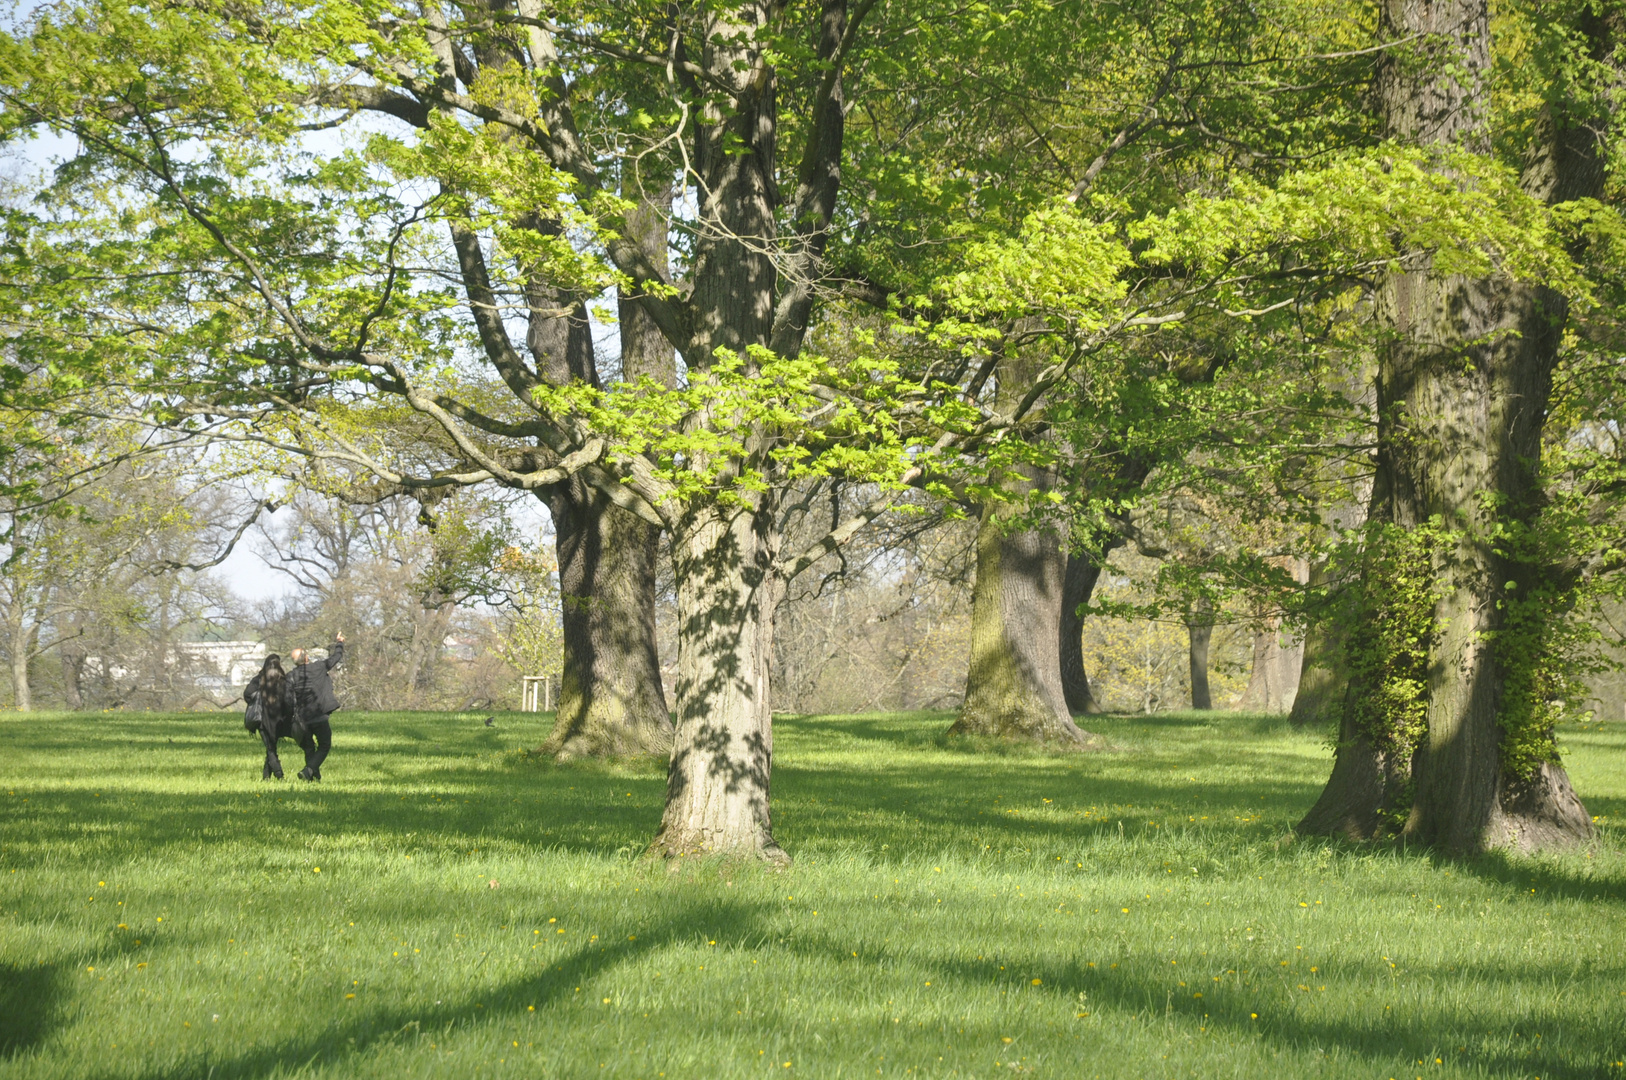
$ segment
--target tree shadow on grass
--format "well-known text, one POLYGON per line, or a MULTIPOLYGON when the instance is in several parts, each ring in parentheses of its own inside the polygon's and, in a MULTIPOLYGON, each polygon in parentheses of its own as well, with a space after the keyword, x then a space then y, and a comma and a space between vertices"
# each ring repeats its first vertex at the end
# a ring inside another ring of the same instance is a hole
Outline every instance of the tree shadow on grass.
MULTIPOLYGON (((459 1028, 488 1027, 498 1020, 514 1021, 575 999, 577 990, 625 964, 707 933, 717 940, 752 940, 762 937, 762 906, 754 903, 712 898, 668 907, 656 925, 642 929, 636 939, 580 947, 560 963, 540 963, 537 972, 470 993, 460 1000, 427 1006, 359 1006, 353 1016, 320 1030, 248 1050, 234 1057, 209 1056, 136 1075, 144 1080, 230 1080, 283 1074, 287 1069, 335 1068, 342 1076, 345 1061, 375 1048, 428 1037, 459 1028)), ((133 1074, 121 1069, 108 1069, 100 1076, 129 1080, 133 1074)))
POLYGON ((1436 867, 1453 869, 1492 882, 1511 887, 1517 893, 1546 898, 1556 896, 1579 901, 1621 903, 1626 902, 1626 874, 1617 863, 1610 869, 1614 872, 1588 873, 1590 867, 1570 858, 1561 862, 1533 858, 1504 851, 1494 851, 1466 858, 1455 858, 1431 853, 1431 861, 1436 867))
MULTIPOLYGON (((561 962, 538 964, 538 970, 435 1006, 357 1005, 355 1014, 321 1029, 223 1058, 216 1055, 147 1072, 142 1080, 264 1077, 295 1067, 343 1070, 362 1054, 462 1029, 478 1034, 578 1000, 576 993, 620 967, 701 938, 749 946, 771 937, 786 951, 824 963, 865 965, 886 981, 903 969, 918 968, 947 993, 987 994, 991 982, 1008 993, 1041 995, 1051 1007, 1157 1018, 1238 1040, 1262 1039, 1283 1051, 1310 1054, 1336 1047, 1377 1075, 1380 1069, 1446 1052, 1459 1070, 1488 1075, 1535 1075, 1561 1080, 1597 1077, 1620 1051, 1618 1030, 1579 1028, 1554 1009, 1520 1018, 1524 1043, 1509 1042, 1507 1016, 1476 1016, 1450 1004, 1411 1006, 1402 1014, 1373 1005, 1368 1015, 1317 1016, 1308 1006, 1321 990, 1295 990, 1272 971, 1259 971, 1259 954, 1213 952, 1173 975, 1165 956, 1121 957, 1117 969, 1045 957, 1036 943, 1030 956, 1004 954, 979 961, 885 949, 851 960, 849 942, 808 926, 787 933, 764 904, 709 896, 670 904, 633 939, 580 947, 561 962), (1254 986, 1226 977, 1246 969, 1258 974, 1254 986), (1529 1039, 1536 1031, 1564 1032, 1561 1038, 1529 1039), (1203 997, 1176 981, 1197 978, 1203 997), (1224 971, 1217 985, 1208 976, 1224 971)), ((1522 965, 1517 968, 1469 965, 1458 969, 1427 967, 1407 972, 1414 980, 1441 985, 1472 978, 1484 984, 1522 987, 1521 996, 1534 1001, 1573 973, 1568 965, 1522 965)), ((1329 989, 1370 986, 1391 977, 1388 968, 1375 962, 1340 963, 1338 971, 1315 978, 1335 982, 1329 989)), ((762 1028, 775 1022, 771 1012, 728 1023, 762 1028)), ((998 1033, 966 1031, 966 1043, 998 1033)), ((102 1076, 127 1078, 129 1073, 109 1068, 102 1076)), ((1104 951, 1115 944, 1102 936, 1104 951)))
POLYGON ((49 1035, 61 1009, 62 999, 61 974, 56 965, 0 964, 0 1061, 15 1058, 41 1042, 49 1035))
MULTIPOLYGON (((894 956, 884 951, 864 960, 882 972, 918 964, 934 983, 951 989, 956 981, 968 992, 986 992, 991 982, 1010 995, 1035 993, 1064 1008, 1177 1021, 1236 1039, 1263 1038, 1285 1050, 1313 1053, 1335 1046, 1368 1065, 1371 1075, 1388 1075, 1402 1055, 1406 1066, 1448 1053, 1457 1069, 1477 1075, 1537 1076, 1554 1080, 1577 1080, 1610 1074, 1626 1040, 1614 1026, 1580 1030, 1555 1009, 1516 1018, 1525 1050, 1494 1048, 1509 1036, 1507 1015, 1473 1017, 1446 1006, 1412 1007, 1404 1014, 1376 1007, 1368 1017, 1316 1018, 1282 1001, 1283 993, 1309 1003, 1330 974, 1306 975, 1304 984, 1247 987, 1210 981, 1215 972, 1258 971, 1259 957, 1210 951, 1174 975, 1165 956, 1120 959, 1115 968, 1045 958, 1037 950, 1027 958, 1005 954, 981 960, 920 958, 918 953, 894 956), (1561 1040, 1530 1038, 1541 1032, 1565 1031, 1561 1040), (1196 971, 1202 971, 1195 985, 1178 985, 1196 971)), ((1487 985, 1520 986, 1527 1001, 1550 997, 1550 987, 1574 977, 1569 963, 1548 965, 1427 967, 1407 972, 1415 979, 1438 985, 1474 978, 1487 985)), ((843 964, 848 956, 846 941, 803 930, 786 938, 781 948, 843 964)), ((1335 986, 1366 987, 1391 978, 1388 965, 1340 963, 1335 986)), ((1117 943, 1102 935, 1103 955, 1117 943)))
MULTIPOLYGON (((541 764, 528 754, 546 723, 516 713, 489 730, 478 717, 383 714, 349 717, 350 747, 330 765, 331 784, 258 783, 259 757, 241 734, 211 718, 126 715, 112 721, 69 716, 15 726, 26 739, 31 801, 0 803, 0 832, 10 864, 27 866, 72 842, 84 858, 159 853, 166 847, 215 842, 298 854, 309 834, 347 834, 382 848, 459 850, 468 844, 603 854, 643 848, 658 826, 665 789, 665 771, 653 762, 541 764), (186 756, 192 767, 212 770, 214 790, 143 790, 126 770, 122 749, 133 739, 164 746, 169 732, 201 744, 186 756), (99 780, 94 755, 106 744, 105 780, 123 790, 86 790, 86 778, 99 780), (237 761, 241 778, 222 780, 221 760, 237 761)), ((1193 739, 1173 744, 1144 767, 1137 755, 1025 754, 936 758, 927 769, 909 758, 942 732, 943 715, 927 713, 889 717, 782 718, 783 752, 775 776, 775 823, 791 843, 889 849, 891 858, 955 849, 1081 851, 1101 839, 1161 835, 1153 830, 1191 828, 1193 844, 1255 845, 1291 826, 1314 800, 1325 778, 1276 744, 1233 739, 1193 739), (821 740, 875 749, 854 767, 819 758, 821 740)), ((1618 902, 1626 888, 1618 878, 1588 877, 1584 868, 1488 857, 1464 869, 1513 888, 1618 902)), ((1210 714, 1187 713, 1128 719, 1114 726, 1130 732, 1161 723, 1183 730, 1210 723, 1210 714)), ((1223 718, 1222 728, 1234 720, 1285 725, 1284 718, 1223 718)), ((1620 800, 1598 799, 1594 809, 1617 814, 1620 800)))
MULTIPOLYGON (((471 841, 587 853, 643 848, 658 827, 666 781, 664 769, 648 762, 543 764, 529 754, 539 725, 492 729, 418 715, 350 717, 322 785, 258 782, 259 754, 240 734, 194 718, 123 717, 111 732, 77 718, 41 726, 28 740, 28 754, 45 765, 29 775, 31 803, 6 802, 11 815, 8 861, 26 866, 65 844, 76 844, 86 858, 210 843, 300 851, 295 835, 340 833, 367 838, 379 847, 456 849, 471 841), (119 747, 138 740, 168 748, 169 731, 186 741, 194 727, 199 748, 182 754, 189 768, 208 771, 212 781, 141 790, 141 770, 127 771, 119 747), (61 764, 93 754, 100 743, 111 743, 105 779, 115 790, 85 789, 96 769, 61 764), (235 762, 240 773, 224 772, 222 761, 235 762)), ((956 847, 1079 847, 1104 834, 1156 819, 1208 817, 1208 827, 1256 841, 1261 828, 1279 830, 1313 800, 1320 778, 1299 779, 1267 749, 1244 746, 1205 754, 1204 764, 1229 763, 1247 776, 1222 783, 1191 784, 1183 771, 1139 772, 1123 756, 1016 751, 1007 756, 967 755, 923 769, 907 760, 940 734, 941 715, 791 720, 775 780, 775 817, 790 839, 928 853, 956 847), (854 769, 819 759, 818 741, 831 731, 877 752, 854 769)))

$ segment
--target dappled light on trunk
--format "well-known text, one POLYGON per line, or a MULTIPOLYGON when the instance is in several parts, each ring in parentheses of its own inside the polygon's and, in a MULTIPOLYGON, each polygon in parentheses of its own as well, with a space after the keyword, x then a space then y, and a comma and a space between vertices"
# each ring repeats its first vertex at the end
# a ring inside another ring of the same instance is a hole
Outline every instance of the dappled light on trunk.
POLYGON ((662 824, 650 852, 669 857, 700 855, 741 855, 783 864, 790 860, 771 835, 769 789, 773 744, 770 690, 773 620, 784 586, 776 571, 777 545, 769 514, 738 507, 691 510, 673 532, 672 545, 677 580, 678 626, 677 717, 662 824))

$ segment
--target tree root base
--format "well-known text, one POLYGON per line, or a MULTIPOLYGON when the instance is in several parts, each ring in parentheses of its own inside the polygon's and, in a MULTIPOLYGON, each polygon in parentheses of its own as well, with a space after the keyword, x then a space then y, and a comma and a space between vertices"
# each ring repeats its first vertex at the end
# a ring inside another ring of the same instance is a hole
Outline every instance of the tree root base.
POLYGON ((770 836, 747 838, 733 844, 721 844, 698 837, 676 838, 662 834, 645 851, 645 858, 665 860, 671 868, 676 869, 682 864, 709 861, 742 862, 765 865, 775 870, 788 867, 793 859, 770 836))
POLYGON ((1499 802, 1499 812, 1488 837, 1486 847, 1511 849, 1526 854, 1574 847, 1592 840, 1595 834, 1590 816, 1571 786, 1567 773, 1561 766, 1545 762, 1531 779, 1505 784, 1499 802))

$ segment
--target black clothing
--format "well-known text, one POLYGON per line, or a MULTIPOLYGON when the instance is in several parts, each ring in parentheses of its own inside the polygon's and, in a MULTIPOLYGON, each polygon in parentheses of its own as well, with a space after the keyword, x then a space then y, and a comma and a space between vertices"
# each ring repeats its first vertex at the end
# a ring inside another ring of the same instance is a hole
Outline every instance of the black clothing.
MULTIPOLYGON (((285 680, 283 693, 275 708, 277 714, 274 718, 280 737, 287 737, 290 733, 294 717, 292 696, 289 692, 288 684, 285 680)), ((257 721, 248 727, 250 731, 262 729, 266 718, 266 708, 269 703, 261 698, 261 675, 256 675, 250 682, 244 692, 243 699, 249 706, 260 705, 257 721)), ((251 708, 249 712, 250 717, 256 710, 251 708)), ((248 715, 244 721, 247 725, 248 715)))
POLYGON ((324 715, 315 721, 297 723, 294 727, 294 737, 304 751, 306 766, 319 780, 321 766, 330 752, 332 743, 332 732, 328 717, 324 715))
POLYGON ((335 642, 330 648, 327 659, 294 666, 287 676, 287 686, 293 701, 295 717, 301 721, 326 723, 329 715, 340 708, 328 672, 342 661, 344 649, 343 643, 335 642))
POLYGON ((261 691, 262 675, 256 675, 246 687, 243 697, 249 706, 245 719, 245 727, 259 735, 266 750, 262 775, 262 780, 274 776, 282 779, 283 771, 277 751, 277 739, 291 736, 294 724, 293 703, 285 677, 282 693, 275 702, 267 701, 261 691))
MULTIPOLYGON (((274 776, 280 780, 283 776, 283 771, 277 751, 278 731, 273 725, 264 725, 257 729, 266 750, 266 755, 263 766, 262 779, 274 776)), ((288 734, 285 729, 282 734, 288 734)))

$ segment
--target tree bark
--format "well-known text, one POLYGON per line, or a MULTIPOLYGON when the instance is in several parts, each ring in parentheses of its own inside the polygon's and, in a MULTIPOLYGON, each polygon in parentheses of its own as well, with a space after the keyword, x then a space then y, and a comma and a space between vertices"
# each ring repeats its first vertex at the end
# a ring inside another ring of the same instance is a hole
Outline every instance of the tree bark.
POLYGON ((702 854, 742 855, 784 864, 790 860, 772 837, 769 809, 769 784, 773 750, 770 689, 774 614, 785 587, 776 570, 779 547, 772 516, 764 507, 691 507, 672 534, 672 548, 677 584, 678 630, 677 719, 669 768, 665 812, 651 851, 669 857, 702 854))
POLYGON ((1339 737, 1333 771, 1316 803, 1295 829, 1305 835, 1341 836, 1353 840, 1372 840, 1393 832, 1399 816, 1404 813, 1411 795, 1412 762, 1379 750, 1355 727, 1347 702, 1348 695, 1374 692, 1376 688, 1358 685, 1352 680, 1346 690, 1346 702, 1341 711, 1339 737))
POLYGON ((1273 620, 1254 634, 1252 667, 1249 682, 1236 706, 1237 710, 1278 714, 1289 713, 1297 695, 1303 648, 1302 642, 1292 641, 1284 646, 1279 624, 1273 620))
MULTIPOLYGON (((1254 634, 1252 666, 1249 683, 1235 708, 1239 710, 1283 715, 1291 710, 1298 688, 1302 663, 1303 641, 1296 638, 1283 644, 1280 617, 1270 616, 1254 634)), ((1285 567, 1291 570, 1294 580, 1303 583, 1308 579, 1308 563, 1303 560, 1289 558, 1280 561, 1285 567)))
POLYGON ((555 523, 562 605, 563 664, 555 727, 541 750, 562 760, 585 756, 663 754, 670 752, 672 728, 662 688, 655 638, 655 578, 658 529, 614 506, 577 480, 554 487, 548 504, 555 523))
POLYGON ((977 566, 973 594, 971 658, 962 712, 948 734, 996 736, 1076 746, 1085 745, 1091 738, 1074 724, 1068 709, 1062 684, 1058 632, 1061 625, 1064 561, 1060 538, 1049 530, 1011 531, 1003 521, 1010 513, 1001 506, 984 506, 977 542, 977 566))
POLYGON ((1082 635, 1084 620, 1078 609, 1088 604, 1101 572, 1101 562, 1092 555, 1074 552, 1067 554, 1063 580, 1058 642, 1060 671, 1066 709, 1072 714, 1099 714, 1104 710, 1093 696, 1084 661, 1082 635))
MULTIPOLYGON (((697 854, 738 855, 783 864, 790 860, 771 835, 769 785, 772 759, 771 679, 773 620, 785 588, 777 567, 780 546, 774 498, 767 494, 738 491, 739 500, 694 500, 669 522, 678 611, 677 715, 663 820, 650 851, 670 857, 697 854)), ((724 78, 736 93, 732 108, 708 103, 695 128, 694 158, 699 214, 692 269, 690 362, 709 366, 720 347, 736 351, 751 372, 757 361, 749 349, 771 345, 777 272, 770 256, 778 231, 776 75, 759 34, 771 22, 772 4, 752 0, 736 7, 707 9, 702 66, 724 78)), ((768 431, 746 432, 744 453, 724 460, 717 482, 726 487, 743 468, 764 463, 773 443, 768 431)), ((801 335, 790 333, 783 344, 782 355, 799 353, 801 335)), ((703 468, 712 463, 700 452, 695 463, 703 468)))
MULTIPOLYGON (((1336 706, 1339 727, 1333 772, 1317 801, 1297 827, 1298 832, 1314 835, 1335 835, 1354 840, 1371 840, 1393 833, 1410 808, 1414 754, 1377 746, 1361 729, 1357 719, 1357 703, 1381 695, 1383 688, 1371 672, 1356 665, 1346 680, 1336 706)), ((1393 522, 1394 504, 1389 495, 1390 475, 1380 462, 1367 516, 1368 522, 1393 522)), ((1358 612, 1344 632, 1360 649, 1375 649, 1368 630, 1380 620, 1391 617, 1388 612, 1358 612)), ((1381 571, 1363 567, 1363 582, 1381 571)), ((1369 564, 1375 556, 1369 547, 1366 554, 1369 564)))
MULTIPOLYGON (((1453 539, 1434 557, 1440 584, 1427 690, 1427 735, 1412 760, 1415 792, 1404 831, 1410 838, 1457 852, 1507 846, 1528 850, 1572 843, 1592 835, 1591 822, 1560 767, 1549 763, 1528 779, 1510 778, 1502 765, 1500 720, 1506 676, 1491 644, 1503 621, 1505 586, 1528 587, 1533 570, 1500 555, 1491 538, 1500 518, 1532 516, 1539 507, 1541 436, 1566 303, 1552 291, 1499 278, 1436 277, 1419 271, 1392 275, 1379 294, 1379 316, 1395 333, 1380 354, 1378 380, 1378 487, 1388 520, 1411 528, 1438 517, 1453 539)), ((1379 92, 1390 134, 1414 144, 1488 149, 1489 14, 1487 0, 1390 0, 1383 8, 1381 34, 1422 37, 1427 63, 1412 55, 1387 56, 1380 67, 1379 92)), ((1567 121, 1550 110, 1524 178, 1527 188, 1550 200, 1600 190, 1602 172, 1596 140, 1608 116, 1567 121)), ((1343 772, 1343 802, 1353 805, 1362 787, 1348 779, 1363 752, 1355 741, 1341 746, 1325 803, 1343 772)), ((1300 828, 1325 832, 1332 817, 1318 804, 1300 828)), ((1601 56, 1606 27, 1590 27, 1601 56)))
POLYGON ((62 646, 60 656, 63 672, 64 695, 69 709, 77 711, 84 707, 82 684, 83 670, 88 655, 81 650, 62 646))
POLYGON ((30 663, 34 634, 19 629, 14 631, 12 638, 13 646, 10 651, 10 663, 14 697, 14 708, 20 712, 27 712, 32 710, 32 702, 30 676, 30 663))
MULTIPOLYGON (((1297 727, 1329 726, 1339 719, 1348 678, 1341 661, 1341 647, 1337 627, 1327 618, 1308 626, 1303 645, 1298 689, 1289 715, 1290 722, 1297 727)), ((1326 584, 1325 564, 1318 564, 1311 569, 1310 586, 1322 586, 1326 584)))
POLYGON ((1212 710, 1212 703, 1208 678, 1209 666, 1209 655, 1213 624, 1202 612, 1196 612, 1197 617, 1187 622, 1188 636, 1188 653, 1191 705, 1194 710, 1212 710))
MULTIPOLYGON (((586 756, 668 754, 672 747, 672 724, 662 685, 656 637, 655 598, 660 529, 615 505, 577 479, 551 488, 545 495, 554 520, 561 589, 563 664, 555 727, 541 750, 562 760, 586 756)), ((675 382, 675 350, 636 298, 623 292, 618 298, 622 377, 630 383, 646 376, 667 387, 675 382)), ((663 270, 667 267, 667 229, 672 193, 669 187, 653 192, 627 192, 640 197, 627 222, 651 262, 663 270)), ((566 374, 594 382, 597 376, 584 309, 561 326, 538 328, 538 348, 547 355, 564 350, 566 374), (544 343, 539 335, 550 331, 556 343, 544 343)))

